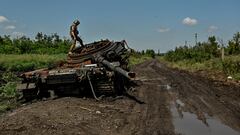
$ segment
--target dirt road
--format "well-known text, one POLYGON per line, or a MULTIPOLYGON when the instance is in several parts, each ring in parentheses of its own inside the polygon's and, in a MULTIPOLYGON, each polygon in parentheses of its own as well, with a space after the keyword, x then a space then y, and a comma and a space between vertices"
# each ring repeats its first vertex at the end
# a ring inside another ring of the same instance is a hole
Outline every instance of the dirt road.
POLYGON ((41 101, 20 107, 14 111, 4 114, 0 119, 0 134, 6 135, 11 134, 27 135, 42 134, 53 134, 67 135, 71 134, 88 135, 157 135, 193 134, 197 135, 208 134, 223 134, 240 135, 240 86, 206 79, 198 76, 199 75, 168 68, 163 64, 156 60, 151 60, 135 66, 133 70, 137 73, 137 86, 128 93, 135 97, 126 96, 121 99, 113 100, 110 98, 97 102, 93 99, 85 99, 69 97, 61 98, 53 100, 41 101))

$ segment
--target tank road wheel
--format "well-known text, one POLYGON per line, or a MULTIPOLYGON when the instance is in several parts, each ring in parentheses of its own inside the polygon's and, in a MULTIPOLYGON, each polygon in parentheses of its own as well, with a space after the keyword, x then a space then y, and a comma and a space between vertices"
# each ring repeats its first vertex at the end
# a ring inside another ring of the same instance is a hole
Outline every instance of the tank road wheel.
POLYGON ((38 91, 35 87, 35 89, 27 89, 21 90, 19 100, 23 100, 21 101, 25 102, 31 101, 37 98, 38 96, 38 91))
POLYGON ((114 79, 114 89, 117 96, 119 96, 123 95, 124 91, 125 91, 124 84, 124 77, 120 74, 116 72, 115 72, 114 76, 115 74, 114 79))
POLYGON ((25 102, 30 101, 37 98, 38 92, 38 90, 35 83, 22 83, 17 85, 17 89, 19 96, 18 95, 18 100, 25 102))
POLYGON ((40 83, 38 86, 38 95, 37 95, 39 99, 47 98, 50 97, 50 93, 47 88, 48 87, 46 87, 42 84, 40 83))

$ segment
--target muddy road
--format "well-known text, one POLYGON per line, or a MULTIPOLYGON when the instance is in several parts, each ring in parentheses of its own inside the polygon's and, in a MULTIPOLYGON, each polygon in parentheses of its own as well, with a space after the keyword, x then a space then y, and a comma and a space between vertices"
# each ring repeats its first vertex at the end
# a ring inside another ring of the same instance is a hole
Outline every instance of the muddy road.
POLYGON ((54 100, 40 101, 27 105, 18 108, 1 116, 0 121, 0 135, 13 135, 17 134, 22 135, 46 134, 75 135, 125 135, 177 135, 181 134, 192 135, 212 134, 221 135, 240 135, 240 86, 228 83, 210 80, 195 74, 168 68, 163 64, 156 60, 150 60, 134 67, 133 69, 138 76, 136 81, 138 85, 128 92, 131 96, 125 96, 120 99, 115 99, 107 98, 101 101, 97 102, 93 99, 68 97, 60 98, 54 100))

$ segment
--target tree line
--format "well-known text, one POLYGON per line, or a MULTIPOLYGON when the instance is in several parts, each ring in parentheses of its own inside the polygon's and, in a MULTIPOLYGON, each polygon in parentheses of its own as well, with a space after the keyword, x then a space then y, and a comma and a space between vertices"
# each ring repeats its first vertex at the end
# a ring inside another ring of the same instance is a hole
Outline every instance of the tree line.
MULTIPOLYGON (((25 36, 24 36, 17 38, 12 38, 8 35, 0 36, 0 54, 52 54, 67 53, 69 50, 71 44, 71 40, 69 39, 61 39, 59 35, 56 33, 49 35, 41 33, 43 32, 38 32, 35 37, 34 39, 31 39, 25 36)), ((141 52, 135 51, 133 50, 132 54, 135 55, 144 55, 149 56, 154 58, 155 57, 155 53, 154 50, 150 49, 145 49, 147 50, 142 50, 141 52)))
POLYGON ((185 45, 185 46, 176 47, 175 50, 168 51, 165 55, 165 57, 168 61, 172 61, 174 62, 184 60, 191 60, 195 62, 200 62, 211 59, 211 58, 220 57, 221 55, 221 49, 223 48, 225 51, 225 55, 236 55, 240 54, 240 33, 238 32, 234 34, 232 39, 229 40, 226 46, 223 46, 223 44, 218 42, 215 36, 211 36, 209 37, 207 42, 199 42, 194 46, 190 47, 185 45))
MULTIPOLYGON (((0 36, 0 53, 3 54, 52 54, 67 53, 71 44, 71 40, 65 38, 63 39, 56 33, 48 35, 41 32, 38 32, 33 40, 25 36, 17 38, 12 38, 8 35, 0 36)), ((210 36, 207 42, 198 42, 197 45, 191 47, 187 46, 183 46, 177 47, 173 50, 169 51, 165 54, 165 58, 170 61, 177 61, 186 59, 190 59, 194 61, 199 62, 220 56, 220 52, 219 48, 224 47, 226 55, 231 55, 240 54, 240 33, 238 32, 234 34, 232 39, 228 41, 227 45, 223 46, 217 42, 216 36, 210 36)), ((146 55, 154 58, 157 54, 155 53, 153 49, 147 49, 140 52, 136 51, 132 52, 137 55, 146 55)))
POLYGON ((8 35, 0 36, 0 53, 3 54, 27 54, 25 53, 32 54, 50 54, 67 53, 71 44, 71 40, 67 39, 61 39, 59 35, 55 33, 50 35, 44 34, 42 32, 38 32, 35 37, 35 39, 31 39, 25 36, 24 36, 17 38, 11 38, 10 35, 8 35))

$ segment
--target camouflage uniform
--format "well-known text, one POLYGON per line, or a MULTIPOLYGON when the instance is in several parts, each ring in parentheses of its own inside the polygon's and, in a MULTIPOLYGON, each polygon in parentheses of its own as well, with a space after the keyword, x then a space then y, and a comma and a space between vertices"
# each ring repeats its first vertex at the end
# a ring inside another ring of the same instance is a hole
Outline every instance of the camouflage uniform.
POLYGON ((72 39, 73 43, 70 48, 70 51, 68 52, 72 52, 76 45, 77 40, 81 45, 83 47, 84 46, 83 43, 82 39, 78 36, 79 32, 77 29, 77 26, 81 23, 77 20, 75 21, 74 21, 72 25, 70 27, 70 35, 72 39))

